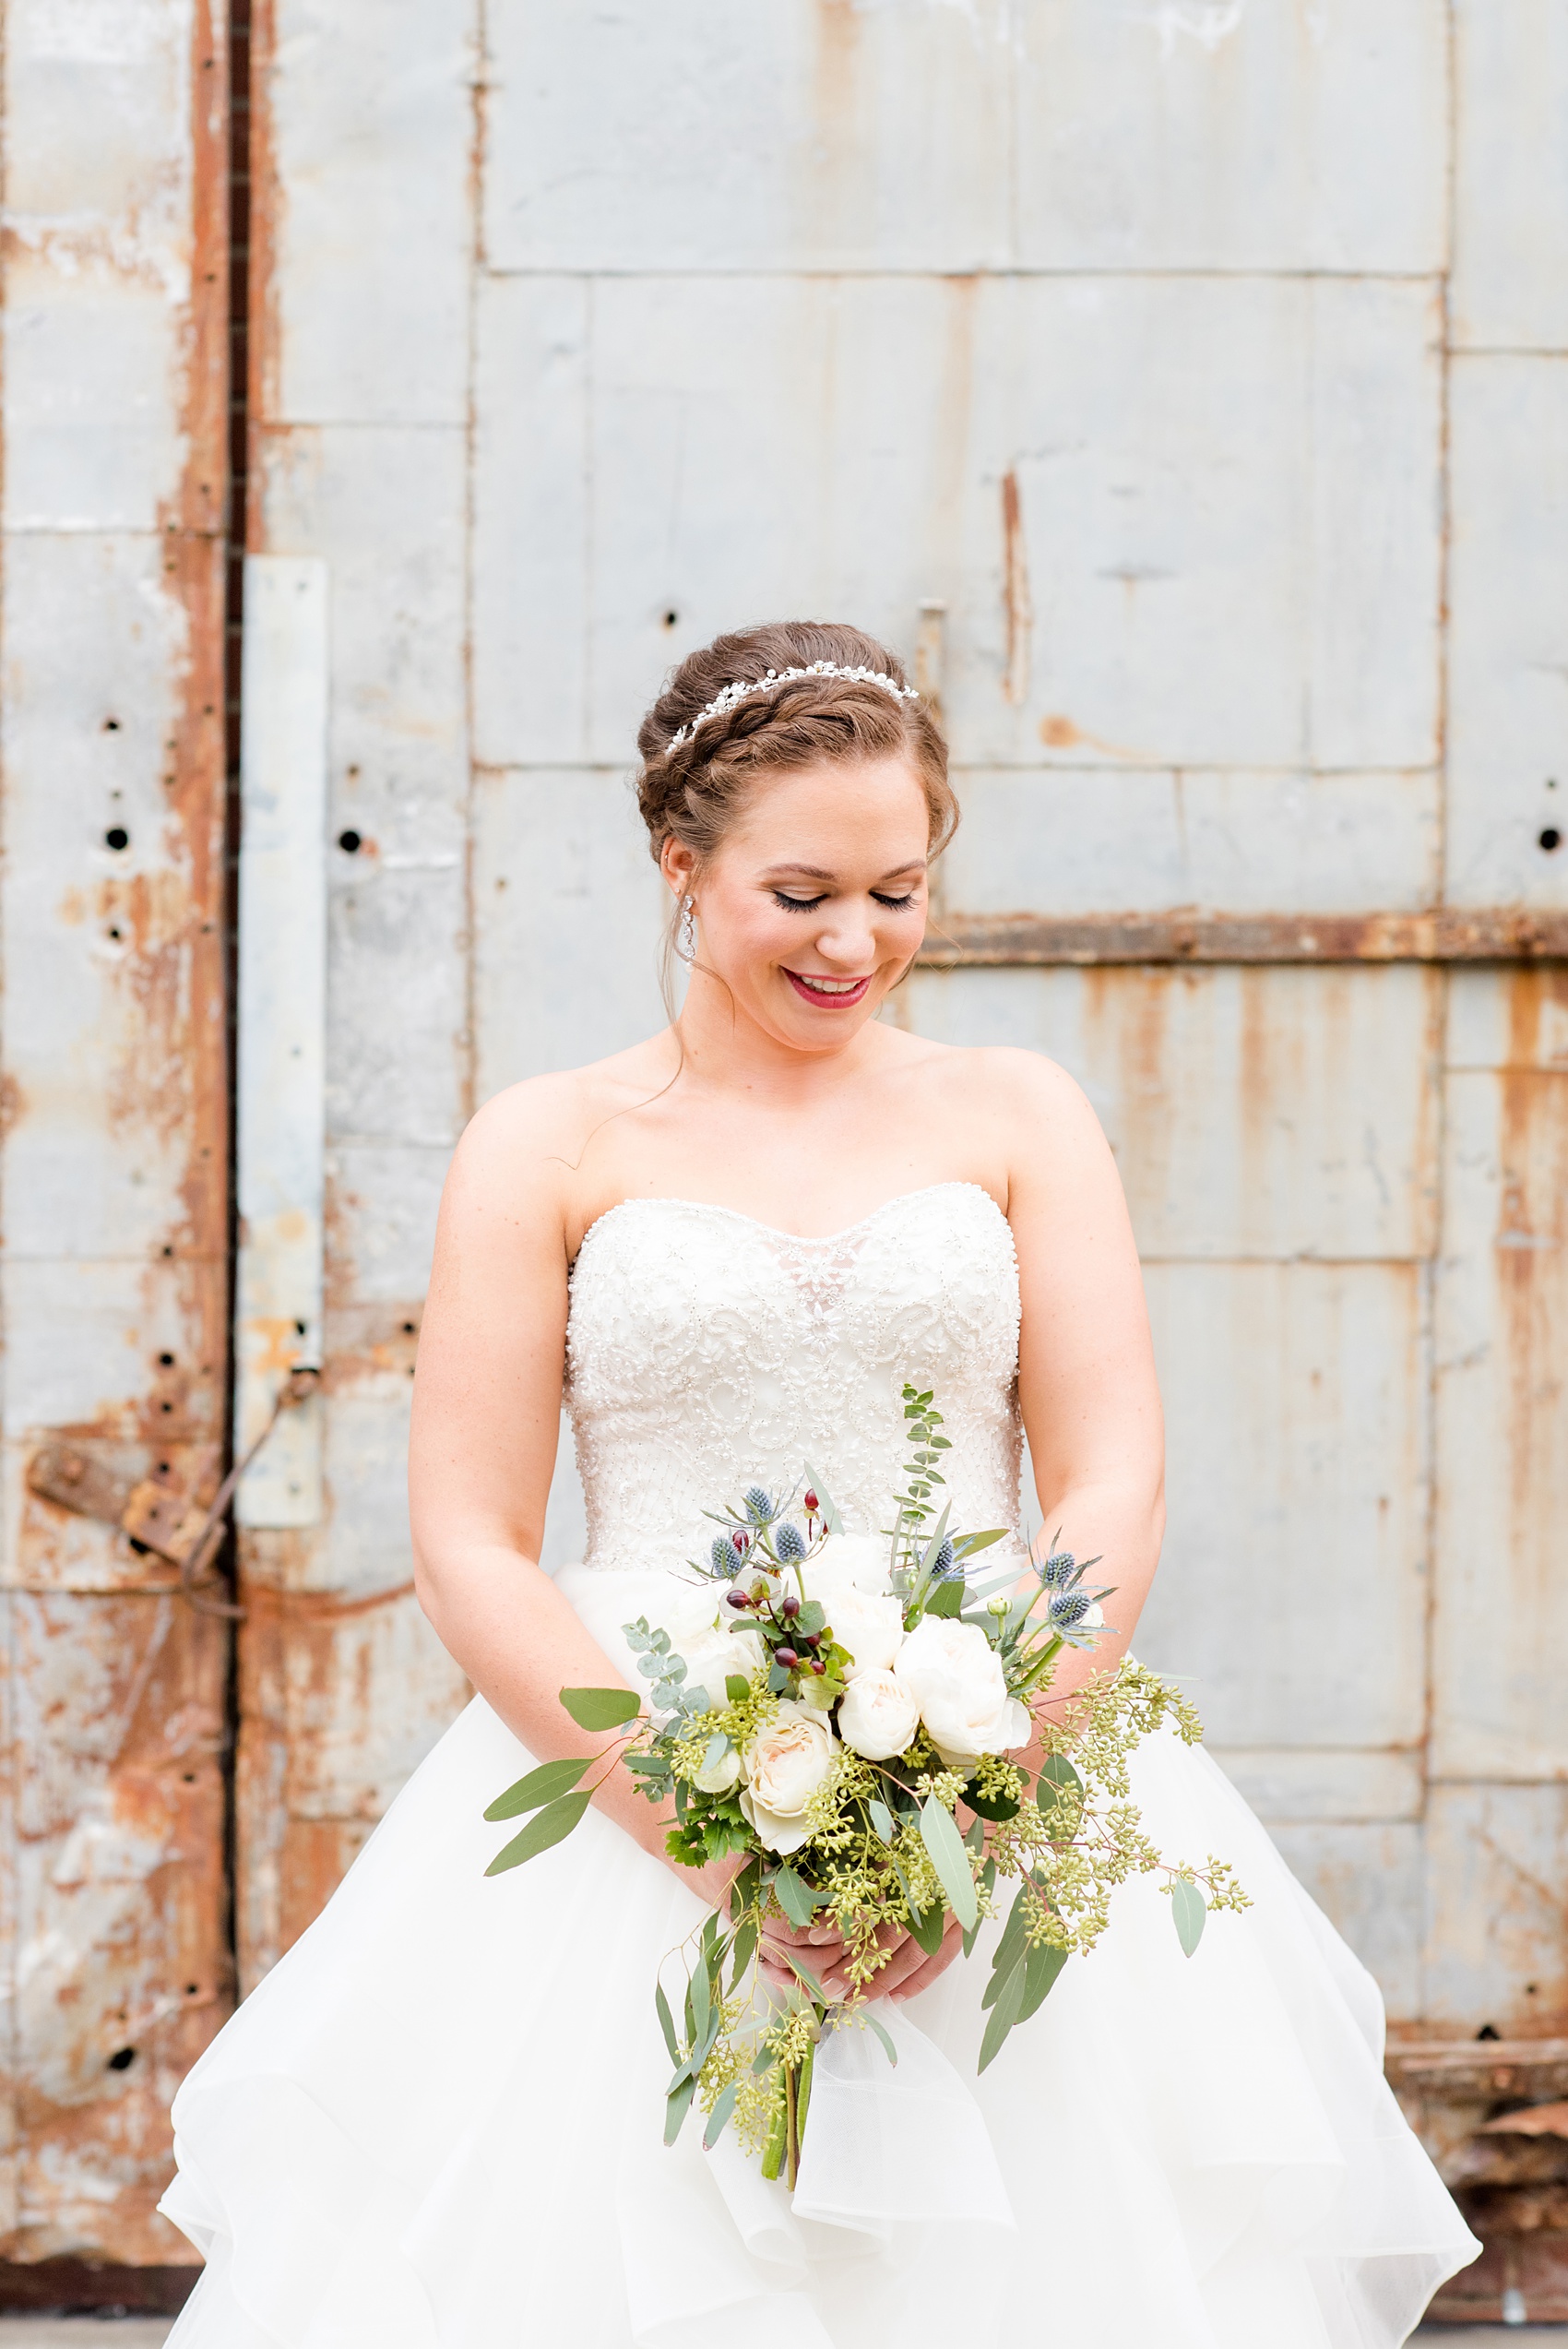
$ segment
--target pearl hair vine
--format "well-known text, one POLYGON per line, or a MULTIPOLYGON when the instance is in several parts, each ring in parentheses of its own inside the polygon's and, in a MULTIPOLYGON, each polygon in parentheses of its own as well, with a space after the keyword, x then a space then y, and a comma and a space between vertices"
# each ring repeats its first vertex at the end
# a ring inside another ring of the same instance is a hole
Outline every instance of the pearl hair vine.
POLYGON ((901 686, 884 673, 861 666, 841 666, 824 660, 801 667, 792 667, 778 673, 770 668, 762 678, 753 681, 738 680, 725 686, 716 698, 691 721, 671 736, 666 747, 668 755, 692 737, 697 729, 715 717, 725 715, 747 697, 797 680, 817 677, 830 677, 850 682, 874 685, 897 699, 919 699, 917 688, 901 686))

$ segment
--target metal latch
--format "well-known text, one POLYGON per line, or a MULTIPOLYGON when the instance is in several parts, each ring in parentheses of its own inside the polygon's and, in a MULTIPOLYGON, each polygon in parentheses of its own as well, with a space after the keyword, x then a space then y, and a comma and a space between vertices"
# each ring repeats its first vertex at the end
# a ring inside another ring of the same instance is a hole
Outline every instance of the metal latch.
POLYGON ((32 1457, 26 1478, 30 1491, 78 1515, 113 1524, 137 1546, 168 1561, 179 1569, 181 1592, 196 1612, 240 1619, 245 1610, 209 1594, 218 1580, 208 1572, 220 1547, 235 1488, 288 1408, 305 1402, 318 1389, 321 1372, 314 1367, 296 1367, 283 1383, 264 1429, 227 1475, 209 1504, 186 1492, 172 1473, 133 1480, 90 1454, 61 1442, 46 1444, 32 1457))

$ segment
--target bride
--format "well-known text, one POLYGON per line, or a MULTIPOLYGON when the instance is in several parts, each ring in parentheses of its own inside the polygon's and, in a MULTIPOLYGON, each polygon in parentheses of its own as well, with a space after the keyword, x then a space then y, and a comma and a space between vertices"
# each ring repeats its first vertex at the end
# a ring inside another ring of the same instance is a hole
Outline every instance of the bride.
MULTIPOLYGON (((945 1420, 956 1523, 1018 1527, 1021 1435, 1047 1529, 1103 1561, 1116 1628, 1091 1655, 1069 1650, 1052 1701, 1124 1652, 1156 1567, 1162 1525, 1162 1425, 1136 1255, 1111 1154, 1077 1086, 1031 1052, 942 1047, 877 1020, 922 942, 932 866, 957 819, 939 726, 889 651, 853 628, 790 623, 729 635, 682 662, 640 729, 639 801, 691 978, 683 1012, 661 1035, 600 1064, 513 1087, 473 1119, 448 1177, 418 1368, 410 1491, 422 1603, 479 1693, 398 1798, 325 1914, 246 2002, 182 2088, 175 2110, 180 2172, 162 2206, 208 2261, 172 2341, 187 2349, 928 2349, 984 2339, 1091 2349, 1392 2349, 1475 2247, 1382 2081, 1379 1995, 1209 1759, 1161 1735, 1138 1752, 1134 1791, 1162 1853, 1232 1863, 1253 1905, 1218 1916, 1189 1961, 1152 1881, 1123 1887, 1106 1936, 977 2079, 986 1952, 898 1945, 878 1985, 900 2061, 825 2063, 793 2196, 732 2145, 660 2144, 666 2063, 650 1997, 657 1962, 723 1894, 735 1861, 693 1872, 665 1856, 666 1822, 617 1771, 570 1843, 493 1880, 484 1806, 530 1763, 584 1750, 557 1691, 635 1678, 618 1627, 640 1613, 675 1626, 705 1597, 683 1573, 713 1505, 752 1484, 789 1489, 810 1462, 852 1531, 880 1526, 902 1461, 902 1381, 933 1389, 945 1420), (564 1393, 589 1511, 587 1557, 552 1580, 537 1565, 564 1393)), ((817 1926, 812 1961, 831 1986, 842 1949, 817 1926)))

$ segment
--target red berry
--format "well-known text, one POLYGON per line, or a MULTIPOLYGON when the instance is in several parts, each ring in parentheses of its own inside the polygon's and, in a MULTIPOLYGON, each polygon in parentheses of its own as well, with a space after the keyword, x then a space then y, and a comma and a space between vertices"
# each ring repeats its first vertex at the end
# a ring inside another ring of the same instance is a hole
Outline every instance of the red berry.
POLYGON ((749 1604, 746 1594, 739 1591, 731 1590, 727 1594, 727 1603, 736 1609, 744 1609, 749 1604))
POLYGON ((807 1632, 802 1636, 802 1645, 814 1649, 819 1645, 821 1635, 814 1632, 807 1632))
POLYGON ((826 1675, 826 1663, 814 1658, 811 1662, 811 1669, 817 1675, 826 1675))
POLYGON ((742 1531, 737 1530, 731 1535, 732 1543, 738 1552, 743 1555, 750 1544, 750 1536, 742 1531))
POLYGON ((774 1650, 775 1660, 778 1664, 790 1668, 795 1667, 800 1662, 798 1654, 792 1648, 780 1645, 774 1650))
POLYGON ((780 1611, 788 1618, 791 1619, 801 1612, 801 1601, 792 1593, 787 1593, 781 1600, 780 1611))
POLYGON ((808 1488, 803 1496, 803 1505, 808 1514, 815 1515, 819 1507, 818 1497, 814 1490, 808 1488))

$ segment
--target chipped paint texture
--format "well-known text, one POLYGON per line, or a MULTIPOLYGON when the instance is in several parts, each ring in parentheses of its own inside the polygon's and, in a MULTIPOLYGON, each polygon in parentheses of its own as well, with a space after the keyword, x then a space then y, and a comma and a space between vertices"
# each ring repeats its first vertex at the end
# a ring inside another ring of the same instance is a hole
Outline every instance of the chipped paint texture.
MULTIPOLYGON (((914 975, 897 1016, 952 1042, 999 1037, 1061 1056, 1087 1083, 1118 1150, 1144 1254, 1173 1430, 1170 1557, 1144 1645, 1194 1675, 1218 1745, 1408 2021, 1527 2029, 1561 1985, 1562 1595, 1550 1567, 1561 1471, 1568 1011, 1556 969, 1461 967, 1478 949, 1560 951, 1567 878, 1558 614, 1568 537, 1568 364, 1558 250, 1568 41, 1548 0, 1330 0, 1109 8, 1096 0, 796 0, 759 12, 708 0, 581 8, 450 0, 277 0, 264 83, 255 546, 327 566, 330 644, 324 1522, 247 1537, 241 1901, 252 1974, 296 1933, 461 1691, 413 1616, 398 1484, 405 1404, 441 1168, 470 1105, 514 1079, 615 1049, 657 1021, 660 895, 624 785, 637 718, 670 662, 735 621, 790 610, 849 614, 914 654, 923 610, 968 813, 942 883, 953 931, 1019 960, 914 975), (1176 966, 1190 918, 1202 968, 1128 965, 1107 935, 1129 912, 1176 966), (1477 1901, 1497 1907, 1496 1935, 1455 1923, 1477 1901)), ((549 1554, 571 1555, 575 1502, 563 1467, 549 1554)))
POLYGON ((170 2170, 168 2097, 231 2001, 223 1866, 224 1629, 170 1596, 171 1569, 111 1530, 28 1492, 27 1461, 55 1437, 128 1477, 160 1467, 210 1493, 220 1452, 226 1344, 220 543, 226 332, 222 170, 226 76, 221 28, 201 0, 12 0, 5 9, 4 776, 4 1386, 0 1392, 0 1621, 4 1626, 0 2256, 170 2262, 195 2255, 153 2208, 170 2170))

